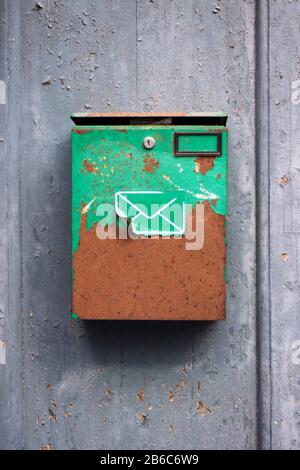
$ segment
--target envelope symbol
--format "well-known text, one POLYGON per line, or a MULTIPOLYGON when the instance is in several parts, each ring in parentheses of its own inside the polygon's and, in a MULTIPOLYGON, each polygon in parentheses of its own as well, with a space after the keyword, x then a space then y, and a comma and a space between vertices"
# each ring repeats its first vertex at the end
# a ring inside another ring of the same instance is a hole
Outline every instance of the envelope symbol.
POLYGON ((115 194, 115 209, 118 216, 124 219, 130 219, 131 227, 132 231, 137 235, 149 236, 154 235, 168 236, 181 235, 185 234, 185 214, 184 191, 160 192, 162 191, 120 191, 115 194))

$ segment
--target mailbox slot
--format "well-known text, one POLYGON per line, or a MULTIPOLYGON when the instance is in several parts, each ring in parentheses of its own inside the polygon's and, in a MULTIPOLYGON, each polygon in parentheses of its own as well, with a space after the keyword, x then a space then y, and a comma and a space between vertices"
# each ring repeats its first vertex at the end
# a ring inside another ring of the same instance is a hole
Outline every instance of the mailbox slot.
POLYGON ((133 125, 137 126, 148 125, 165 125, 188 126, 194 125, 201 126, 219 126, 226 127, 227 115, 224 113, 167 113, 152 113, 145 115, 145 113, 130 113, 130 114, 119 112, 121 113, 73 113, 71 117, 74 123, 79 126, 100 126, 105 125, 124 126, 133 125))

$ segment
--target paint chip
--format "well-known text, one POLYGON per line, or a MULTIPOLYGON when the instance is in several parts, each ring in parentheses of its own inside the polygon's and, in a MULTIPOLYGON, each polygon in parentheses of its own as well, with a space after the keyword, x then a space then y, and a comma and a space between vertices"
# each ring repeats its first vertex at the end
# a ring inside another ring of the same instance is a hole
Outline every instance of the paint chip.
POLYGON ((56 422, 57 420, 57 416, 55 412, 50 408, 49 409, 49 419, 51 419, 56 422))
POLYGON ((35 3, 35 9, 38 11, 42 10, 44 7, 42 3, 38 1, 35 3))
POLYGON ((281 256, 282 261, 284 262, 288 262, 289 257, 288 254, 289 253, 282 253, 281 256))
POLYGON ((148 419, 148 415, 142 414, 141 413, 138 417, 138 418, 141 423, 141 424, 145 425, 148 419))
POLYGON ((85 214, 86 214, 93 203, 95 201, 96 197, 94 199, 90 201, 87 205, 83 207, 81 212, 83 216, 85 214))
POLYGON ((221 10, 221 9, 218 5, 214 5, 214 7, 212 11, 214 14, 218 14, 221 10))
POLYGON ((83 165, 87 173, 93 173, 95 174, 99 172, 99 170, 97 166, 96 168, 96 163, 91 161, 91 160, 86 158, 86 159, 83 160, 83 165))
POLYGON ((52 79, 51 75, 49 75, 40 83, 45 86, 46 85, 50 85, 51 83, 51 77, 52 79))

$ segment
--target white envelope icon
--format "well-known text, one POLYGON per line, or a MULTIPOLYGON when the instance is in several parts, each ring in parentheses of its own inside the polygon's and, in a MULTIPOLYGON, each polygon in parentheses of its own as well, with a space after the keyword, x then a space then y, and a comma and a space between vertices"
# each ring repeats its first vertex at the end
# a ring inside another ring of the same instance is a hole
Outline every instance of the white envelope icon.
POLYGON ((115 209, 118 216, 122 218, 130 219, 133 232, 138 235, 150 236, 153 235, 170 236, 175 235, 183 235, 185 232, 185 214, 184 191, 174 191, 170 192, 154 191, 120 191, 115 194, 115 209))

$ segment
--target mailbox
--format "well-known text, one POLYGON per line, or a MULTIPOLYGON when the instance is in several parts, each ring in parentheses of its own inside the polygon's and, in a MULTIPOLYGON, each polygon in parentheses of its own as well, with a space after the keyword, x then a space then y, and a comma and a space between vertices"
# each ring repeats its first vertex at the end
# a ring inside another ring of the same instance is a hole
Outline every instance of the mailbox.
POLYGON ((226 281, 225 274, 226 241, 225 230, 226 200, 227 148, 226 113, 76 113, 71 116, 75 125, 72 131, 72 316, 85 319, 148 320, 220 320, 225 318, 226 281))

